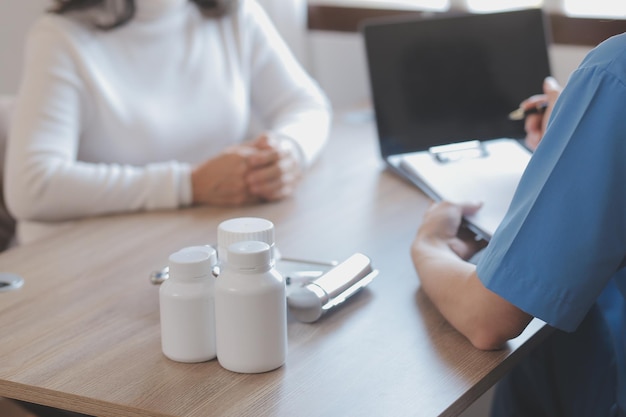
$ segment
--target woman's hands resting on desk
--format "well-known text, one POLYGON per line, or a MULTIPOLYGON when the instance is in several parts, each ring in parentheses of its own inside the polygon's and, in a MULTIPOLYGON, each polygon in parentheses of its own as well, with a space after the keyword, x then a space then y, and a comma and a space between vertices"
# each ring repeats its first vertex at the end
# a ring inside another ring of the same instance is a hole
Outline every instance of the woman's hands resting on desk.
POLYGON ((562 88, 553 77, 548 77, 544 81, 543 88, 544 93, 533 96, 523 101, 520 105, 521 108, 528 110, 535 108, 543 104, 547 103, 547 107, 543 113, 539 113, 529 114, 525 119, 525 128, 526 134, 525 143, 531 150, 535 150, 543 137, 551 112, 557 99, 561 92, 562 88))
POLYGON ((235 206, 255 203, 262 201, 275 201, 291 195, 302 174, 301 157, 296 145, 288 139, 262 135, 253 141, 230 147, 216 157, 206 161, 193 169, 191 178, 192 186, 193 203, 226 206, 235 206))

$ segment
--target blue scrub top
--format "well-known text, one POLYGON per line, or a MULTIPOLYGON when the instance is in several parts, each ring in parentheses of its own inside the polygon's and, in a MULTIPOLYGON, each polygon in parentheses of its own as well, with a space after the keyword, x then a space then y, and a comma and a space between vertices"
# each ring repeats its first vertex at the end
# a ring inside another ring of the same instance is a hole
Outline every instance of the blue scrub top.
POLYGON ((626 409, 626 146, 626 33, 609 39, 591 51, 571 77, 555 106, 545 136, 535 152, 521 180, 508 212, 477 265, 477 274, 485 286, 531 315, 565 331, 574 331, 594 303, 598 304, 611 331, 621 384, 618 401, 622 410, 626 409))

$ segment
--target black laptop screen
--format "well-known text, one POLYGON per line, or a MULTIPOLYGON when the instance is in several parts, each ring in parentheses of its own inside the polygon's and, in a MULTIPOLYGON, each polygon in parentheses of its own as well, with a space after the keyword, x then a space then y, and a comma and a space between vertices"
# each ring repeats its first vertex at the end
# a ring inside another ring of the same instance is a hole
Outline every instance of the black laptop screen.
POLYGON ((545 19, 541 9, 529 9, 510 12, 368 22, 362 28, 366 50, 370 81, 382 157, 403 153, 424 150, 432 146, 475 139, 483 140, 503 137, 521 138, 525 135, 522 121, 510 121, 507 114, 518 107, 522 100, 532 95, 541 93, 544 78, 550 74, 545 19))

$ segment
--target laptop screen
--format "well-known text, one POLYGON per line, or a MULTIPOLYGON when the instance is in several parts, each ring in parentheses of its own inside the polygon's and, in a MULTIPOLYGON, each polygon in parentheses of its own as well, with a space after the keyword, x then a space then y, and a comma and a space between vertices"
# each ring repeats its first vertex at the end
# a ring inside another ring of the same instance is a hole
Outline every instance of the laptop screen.
POLYGON ((540 8, 509 12, 395 20, 375 20, 364 23, 363 30, 372 95, 382 157, 425 150, 432 146, 477 139, 484 140, 503 137, 520 138, 525 136, 523 121, 510 121, 507 116, 526 98, 541 93, 544 78, 550 74, 545 18, 540 8))

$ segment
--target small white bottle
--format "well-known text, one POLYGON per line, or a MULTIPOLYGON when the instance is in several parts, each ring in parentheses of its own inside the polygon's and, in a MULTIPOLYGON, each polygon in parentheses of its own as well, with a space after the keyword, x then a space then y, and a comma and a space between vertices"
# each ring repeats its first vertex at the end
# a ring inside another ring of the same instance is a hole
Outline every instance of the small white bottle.
POLYGON ((285 283, 283 277, 272 267, 270 246, 266 242, 254 241, 244 241, 231 244, 228 248, 228 261, 222 264, 222 269, 216 281, 215 296, 217 355, 220 365, 230 371, 244 373, 258 373, 270 371, 284 365, 287 353, 287 327, 285 283))
POLYGON ((169 255, 169 277, 161 286, 159 290, 162 352, 170 359, 180 362, 202 362, 216 358, 215 317, 215 305, 214 300, 215 278, 212 274, 212 268, 217 262, 215 250, 204 247, 188 247, 169 255))

